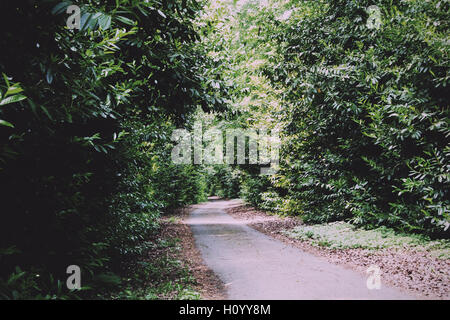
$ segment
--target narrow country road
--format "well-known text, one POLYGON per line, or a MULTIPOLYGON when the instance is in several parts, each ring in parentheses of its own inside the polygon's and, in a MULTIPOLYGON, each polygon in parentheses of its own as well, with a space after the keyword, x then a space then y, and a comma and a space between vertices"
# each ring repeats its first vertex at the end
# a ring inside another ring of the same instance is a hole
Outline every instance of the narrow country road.
POLYGON ((340 266, 329 263, 324 259, 310 254, 271 238, 247 226, 242 222, 233 218, 223 210, 233 202, 220 200, 208 202, 200 205, 191 213, 188 221, 195 238, 196 244, 201 252, 205 262, 221 279, 225 284, 227 291, 228 299, 413 299, 413 297, 393 288, 382 285, 381 289, 368 290, 366 284, 366 277, 358 273, 340 266))

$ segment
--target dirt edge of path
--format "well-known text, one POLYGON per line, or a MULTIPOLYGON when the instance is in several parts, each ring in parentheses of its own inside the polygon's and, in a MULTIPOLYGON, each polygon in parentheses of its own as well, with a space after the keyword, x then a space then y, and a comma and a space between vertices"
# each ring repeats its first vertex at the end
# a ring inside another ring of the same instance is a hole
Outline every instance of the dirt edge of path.
POLYGON ((336 250, 314 246, 308 242, 288 237, 281 232, 302 224, 301 220, 293 217, 283 217, 272 215, 244 204, 237 204, 226 209, 226 212, 236 219, 245 220, 248 226, 271 237, 296 247, 314 255, 323 257, 328 261, 356 271, 366 276, 366 270, 372 264, 379 265, 383 271, 382 276, 382 282, 415 296, 419 299, 450 299, 449 286, 450 275, 448 273, 450 262, 433 257, 426 253, 408 250, 383 249, 375 252, 363 249, 356 249, 336 250))
POLYGON ((227 298, 226 291, 224 284, 220 279, 204 262, 200 251, 196 246, 193 234, 190 228, 186 223, 186 221, 191 211, 195 209, 195 206, 190 206, 182 208, 175 209, 162 219, 162 223, 166 233, 168 233, 172 236, 180 239, 181 251, 181 258, 184 264, 190 269, 195 280, 195 284, 192 288, 200 294, 202 300, 223 300, 227 298))

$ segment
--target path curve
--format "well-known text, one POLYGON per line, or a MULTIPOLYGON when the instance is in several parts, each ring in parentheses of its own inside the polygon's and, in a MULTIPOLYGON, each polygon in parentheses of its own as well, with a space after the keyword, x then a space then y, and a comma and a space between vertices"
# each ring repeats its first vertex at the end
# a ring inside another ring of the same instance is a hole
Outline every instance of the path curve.
POLYGON ((186 222, 191 227, 197 245, 205 262, 223 281, 227 290, 228 299, 369 299, 413 299, 413 297, 396 289, 382 285, 381 289, 368 290, 366 283, 367 278, 356 272, 328 262, 323 258, 312 255, 299 249, 269 237, 249 227, 242 221, 234 219, 224 211, 233 201, 217 200, 197 205, 186 222))

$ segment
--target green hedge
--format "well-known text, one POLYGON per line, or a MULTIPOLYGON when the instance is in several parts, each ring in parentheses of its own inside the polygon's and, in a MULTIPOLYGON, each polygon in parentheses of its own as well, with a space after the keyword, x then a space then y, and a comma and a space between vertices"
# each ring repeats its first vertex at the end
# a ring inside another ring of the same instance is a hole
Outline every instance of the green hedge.
POLYGON ((0 299, 91 297, 100 297, 119 283, 124 261, 143 250, 142 242, 157 231, 159 215, 166 209, 204 199, 205 184, 199 170, 191 166, 182 167, 171 164, 170 155, 171 147, 170 136, 173 129, 182 125, 186 116, 199 105, 214 106, 209 100, 215 89, 204 84, 201 76, 207 60, 195 42, 197 37, 191 22, 200 6, 194 1, 64 1, 45 0, 41 1, 2 1, 0 8, 0 70, 5 76, 0 82, 2 96, 17 97, 0 106, 0 197, 2 222, 0 226, 0 299), (70 293, 65 286, 67 266, 73 264, 81 266, 83 291, 70 293), (66 7, 72 3, 80 5, 82 10, 81 31, 66 29, 66 7))
POLYGON ((344 1, 292 1, 295 11, 286 22, 276 24, 276 32, 268 32, 268 39, 276 41, 279 60, 264 71, 274 84, 284 88, 283 98, 286 102, 285 115, 288 119, 284 133, 282 167, 276 186, 287 192, 289 200, 295 202, 293 214, 302 214, 306 221, 318 223, 345 219, 364 226, 388 225, 406 231, 427 233, 439 236, 448 236, 450 202, 449 191, 450 174, 449 119, 449 3, 442 1, 397 1, 393 0, 373 1, 362 0, 344 1), (381 24, 379 28, 368 27, 369 14, 367 8, 375 4, 380 10, 381 24))

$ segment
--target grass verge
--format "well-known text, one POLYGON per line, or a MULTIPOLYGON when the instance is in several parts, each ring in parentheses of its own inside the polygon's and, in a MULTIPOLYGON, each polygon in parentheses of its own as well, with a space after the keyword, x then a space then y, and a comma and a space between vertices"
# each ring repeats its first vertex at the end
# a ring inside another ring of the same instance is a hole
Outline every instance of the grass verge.
POLYGON ((402 234, 394 232, 392 229, 385 227, 369 230, 360 229, 346 222, 334 222, 332 223, 313 225, 301 225, 287 231, 282 232, 289 237, 301 240, 308 241, 313 245, 327 247, 331 249, 354 249, 358 248, 374 250, 386 248, 412 248, 416 250, 421 250, 428 251, 432 256, 443 259, 450 259, 450 240, 431 240, 427 237, 422 235, 402 234))

